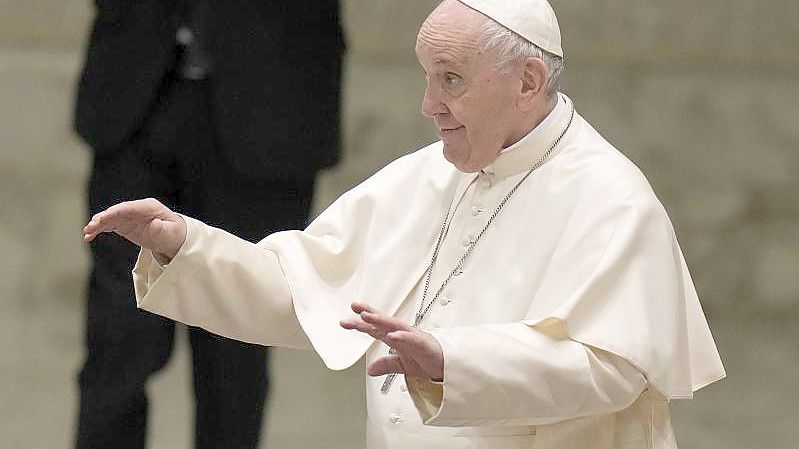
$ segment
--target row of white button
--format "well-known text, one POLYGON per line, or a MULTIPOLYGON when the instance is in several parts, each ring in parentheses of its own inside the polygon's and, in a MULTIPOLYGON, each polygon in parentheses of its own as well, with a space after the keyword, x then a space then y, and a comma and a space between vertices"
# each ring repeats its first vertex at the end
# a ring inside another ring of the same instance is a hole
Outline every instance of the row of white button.
MULTIPOLYGON (((389 415, 389 421, 393 424, 398 424, 404 420, 403 414, 394 412, 389 415)), ((471 233, 465 237, 463 241, 463 246, 467 247, 475 242, 475 237, 473 233, 471 233)), ((439 301, 442 306, 446 306, 450 304, 454 301, 454 297, 447 295, 449 296, 443 296, 439 301)), ((484 211, 480 205, 473 205, 470 210, 472 216, 477 216, 484 211)), ((487 178, 481 179, 481 186, 485 188, 490 188, 493 184, 491 180, 487 178)), ((403 382, 399 387, 400 391, 405 392, 407 391, 407 387, 403 382)), ((462 275, 462 271, 457 271, 454 276, 462 275)))
MULTIPOLYGON (((400 413, 396 412, 389 414, 389 421, 394 424, 396 424, 403 421, 404 419, 403 415, 400 413)), ((407 390, 407 385, 403 382, 401 382, 399 386, 399 390, 402 392, 406 392, 407 390)))

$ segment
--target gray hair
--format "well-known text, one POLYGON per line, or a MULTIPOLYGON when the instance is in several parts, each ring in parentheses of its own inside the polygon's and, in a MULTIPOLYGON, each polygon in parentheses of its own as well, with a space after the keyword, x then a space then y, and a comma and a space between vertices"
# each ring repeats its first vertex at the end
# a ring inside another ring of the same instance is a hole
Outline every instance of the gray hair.
POLYGON ((564 65, 564 58, 546 51, 490 18, 487 19, 482 31, 482 40, 481 51, 494 51, 499 59, 498 69, 507 74, 514 64, 529 58, 541 59, 547 68, 548 78, 545 90, 547 96, 553 96, 560 90, 560 78, 564 65))

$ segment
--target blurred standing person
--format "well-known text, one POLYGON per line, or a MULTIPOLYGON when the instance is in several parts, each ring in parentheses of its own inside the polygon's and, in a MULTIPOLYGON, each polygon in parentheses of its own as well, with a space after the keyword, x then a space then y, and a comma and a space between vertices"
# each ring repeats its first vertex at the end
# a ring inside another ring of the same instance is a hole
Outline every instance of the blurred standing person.
MULTIPOLYGON (((208 0, 96 0, 97 12, 78 89, 75 118, 76 131, 93 148, 94 156, 88 191, 90 215, 121 201, 152 196, 182 212, 228 229, 242 238, 255 241, 267 232, 304 227, 308 216, 316 172, 335 163, 338 157, 340 63, 344 47, 337 0, 307 2, 269 1, 215 2, 208 0)), ((138 248, 132 244, 110 237, 97 239, 92 246, 93 266, 88 293, 85 361, 79 376, 80 400, 76 448, 141 448, 145 447, 147 411, 146 381, 169 361, 174 337, 173 321, 136 309, 130 274, 138 248)), ((255 448, 258 443, 267 388, 266 348, 230 340, 193 327, 189 331, 194 373, 196 448, 255 448)))

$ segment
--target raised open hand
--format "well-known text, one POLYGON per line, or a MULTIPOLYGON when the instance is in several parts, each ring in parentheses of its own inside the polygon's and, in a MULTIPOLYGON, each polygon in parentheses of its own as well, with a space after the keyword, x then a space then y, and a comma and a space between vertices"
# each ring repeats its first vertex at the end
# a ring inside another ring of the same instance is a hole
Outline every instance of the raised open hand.
POLYGON ((84 228, 84 242, 91 242, 102 232, 113 232, 140 246, 151 250, 160 262, 165 263, 172 259, 181 247, 186 237, 186 224, 182 218, 157 200, 151 198, 120 203, 94 215, 84 228))
POLYGON ((346 329, 354 329, 367 334, 385 343, 396 350, 396 354, 391 354, 375 361, 367 367, 368 374, 372 376, 379 376, 391 373, 406 374, 411 376, 427 378, 436 381, 443 381, 443 352, 441 346, 430 334, 417 329, 391 317, 377 313, 369 306, 359 303, 352 303, 352 310, 359 315, 355 318, 341 321, 340 325, 346 329))

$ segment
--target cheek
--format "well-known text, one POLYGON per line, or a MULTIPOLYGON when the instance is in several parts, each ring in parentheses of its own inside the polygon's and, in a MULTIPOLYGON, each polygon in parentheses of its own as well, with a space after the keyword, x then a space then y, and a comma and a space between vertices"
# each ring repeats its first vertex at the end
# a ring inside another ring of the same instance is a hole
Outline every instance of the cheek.
POLYGON ((503 120, 496 115, 499 111, 481 112, 472 116, 468 116, 464 121, 465 128, 462 137, 466 140, 473 146, 482 148, 488 146, 493 147, 500 141, 504 131, 503 120))
POLYGON ((450 105, 449 108, 450 112, 455 119, 469 131, 473 131, 479 128, 483 120, 484 113, 479 106, 475 106, 469 99, 464 99, 450 105))
POLYGON ((517 121, 515 99, 510 97, 503 91, 491 92, 495 95, 486 95, 478 104, 481 106, 472 110, 469 120, 474 130, 475 135, 480 134, 482 139, 488 140, 501 139, 514 124, 517 121))
POLYGON ((515 109, 515 98, 509 94, 508 89, 494 89, 492 84, 476 92, 469 92, 450 105, 450 110, 454 117, 469 128, 477 130, 483 128, 493 128, 498 124, 505 124, 515 109))

